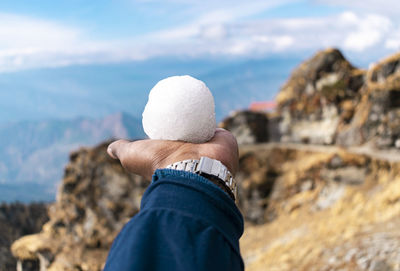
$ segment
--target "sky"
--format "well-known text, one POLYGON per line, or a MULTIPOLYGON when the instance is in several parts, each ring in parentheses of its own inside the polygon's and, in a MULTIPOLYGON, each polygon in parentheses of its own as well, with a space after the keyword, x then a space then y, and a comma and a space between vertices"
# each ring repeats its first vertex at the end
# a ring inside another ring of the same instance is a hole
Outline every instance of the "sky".
POLYGON ((261 58, 271 56, 302 55, 308 56, 311 52, 328 47, 338 47, 351 59, 357 63, 365 64, 372 60, 376 60, 400 50, 400 1, 396 0, 375 1, 371 0, 316 0, 312 1, 280 0, 230 0, 98 0, 94 1, 80 0, 18 0, 1 0, 0 5, 0 72, 17 72, 22 70, 69 66, 86 64, 127 62, 162 57, 199 58, 261 58))

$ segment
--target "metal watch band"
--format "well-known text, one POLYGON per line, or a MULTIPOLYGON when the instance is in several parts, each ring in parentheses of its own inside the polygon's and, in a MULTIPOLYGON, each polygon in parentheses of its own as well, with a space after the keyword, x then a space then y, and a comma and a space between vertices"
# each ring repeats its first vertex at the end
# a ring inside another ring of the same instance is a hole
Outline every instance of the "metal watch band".
POLYGON ((214 176, 218 178, 223 181, 223 182, 228 188, 232 193, 235 199, 237 198, 237 186, 236 182, 231 173, 220 161, 206 157, 201 157, 200 160, 191 159, 180 161, 169 165, 165 168, 186 171, 198 174, 206 173, 205 174, 214 176))

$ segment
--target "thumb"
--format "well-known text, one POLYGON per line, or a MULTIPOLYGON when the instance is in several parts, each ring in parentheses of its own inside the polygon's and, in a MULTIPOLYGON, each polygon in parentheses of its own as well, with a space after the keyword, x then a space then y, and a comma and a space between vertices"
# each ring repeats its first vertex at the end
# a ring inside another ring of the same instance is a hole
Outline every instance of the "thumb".
POLYGON ((108 145, 107 152, 112 158, 120 160, 121 163, 124 168, 129 171, 143 176, 147 178, 151 177, 148 173, 150 169, 149 168, 151 164, 151 156, 146 149, 146 144, 149 140, 140 140, 131 142, 127 140, 118 140, 108 145))
POLYGON ((140 140, 131 142, 126 140, 118 140, 110 144, 107 149, 107 153, 114 159, 119 159, 123 167, 127 170, 131 172, 142 176, 150 180, 155 169, 158 168, 158 161, 164 159, 165 155, 169 154, 169 150, 168 145, 170 145, 169 147, 174 146, 174 143, 168 144, 164 141, 156 140, 150 140, 140 140))
POLYGON ((116 141, 115 141, 108 146, 107 151, 108 155, 114 159, 119 159, 119 156, 117 155, 121 155, 121 151, 126 147, 128 146, 130 142, 126 140, 118 140, 116 141))

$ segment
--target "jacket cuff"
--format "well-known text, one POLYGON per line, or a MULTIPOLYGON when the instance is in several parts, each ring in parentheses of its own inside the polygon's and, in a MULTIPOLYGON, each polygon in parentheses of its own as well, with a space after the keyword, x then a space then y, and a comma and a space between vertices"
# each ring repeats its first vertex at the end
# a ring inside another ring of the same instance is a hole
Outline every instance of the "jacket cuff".
POLYGON ((170 169, 159 169, 154 172, 151 184, 143 196, 141 207, 141 212, 147 209, 160 208, 167 208, 201 220, 215 227, 228 241, 239 255, 240 254, 239 245, 239 239, 243 233, 243 218, 239 210, 232 199, 220 188, 209 180, 199 175, 190 172, 170 169))

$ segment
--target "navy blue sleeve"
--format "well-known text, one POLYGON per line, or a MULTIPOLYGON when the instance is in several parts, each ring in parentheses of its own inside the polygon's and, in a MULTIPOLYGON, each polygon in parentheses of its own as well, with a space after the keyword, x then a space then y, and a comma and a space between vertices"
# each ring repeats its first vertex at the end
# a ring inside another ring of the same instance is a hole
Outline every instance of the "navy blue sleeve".
POLYGON ((244 270, 244 265, 240 254, 239 239, 243 232, 243 219, 233 200, 217 186, 205 178, 188 172, 166 169, 155 171, 152 182, 143 195, 140 212, 127 223, 114 241, 105 264, 104 271, 136 271, 143 270, 150 271, 155 270, 159 271, 174 270, 189 271, 193 270, 220 271, 227 270, 231 271, 244 270))

